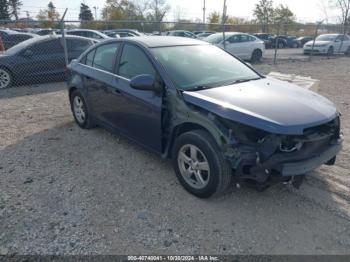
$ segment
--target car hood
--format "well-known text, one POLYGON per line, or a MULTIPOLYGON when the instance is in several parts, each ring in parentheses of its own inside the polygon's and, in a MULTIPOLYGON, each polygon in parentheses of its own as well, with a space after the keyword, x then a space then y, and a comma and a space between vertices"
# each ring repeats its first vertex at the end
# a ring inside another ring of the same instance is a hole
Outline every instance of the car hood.
MULTIPOLYGON (((315 41, 315 45, 328 45, 332 43, 332 41, 315 41)), ((313 41, 309 41, 304 45, 313 45, 313 41)))
POLYGON ((264 78, 262 79, 238 84, 196 91, 183 91, 183 97, 185 101, 214 113, 224 118, 273 133, 282 134, 293 134, 297 135, 302 134, 305 128, 320 125, 333 119, 339 114, 333 103, 321 96, 308 90, 286 82, 270 78, 264 78))

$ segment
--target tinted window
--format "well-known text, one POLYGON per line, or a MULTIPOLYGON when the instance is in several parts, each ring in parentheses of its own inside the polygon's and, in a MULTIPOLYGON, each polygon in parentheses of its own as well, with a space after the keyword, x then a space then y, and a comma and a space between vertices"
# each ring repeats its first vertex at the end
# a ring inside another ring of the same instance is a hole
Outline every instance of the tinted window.
POLYGON ((93 32, 85 32, 87 37, 97 39, 102 39, 102 36, 99 35, 93 32))
POLYGON ((113 72, 114 65, 114 61, 116 57, 119 44, 117 43, 111 43, 113 44, 109 44, 103 45, 101 46, 96 49, 93 61, 93 67, 103 70, 111 72, 113 72))
POLYGON ((63 47, 60 43, 59 39, 55 39, 53 40, 47 41, 38 43, 31 46, 28 49, 32 51, 34 55, 38 55, 55 54, 63 53, 63 47))
POLYGON ((124 47, 119 66, 119 75, 129 79, 142 74, 148 74, 152 75, 156 77, 156 73, 154 68, 153 67, 153 66, 145 54, 141 49, 133 45, 126 44, 124 47))
POLYGON ((92 43, 90 41, 77 39, 67 39, 67 47, 68 51, 77 51, 82 52, 86 50, 92 43))

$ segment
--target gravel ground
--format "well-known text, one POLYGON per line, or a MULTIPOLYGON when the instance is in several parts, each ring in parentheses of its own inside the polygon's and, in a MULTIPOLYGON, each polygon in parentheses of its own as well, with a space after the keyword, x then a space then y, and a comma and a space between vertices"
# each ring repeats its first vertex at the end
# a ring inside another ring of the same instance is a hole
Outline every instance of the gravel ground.
POLYGON ((323 166, 311 174, 300 189, 296 190, 280 185, 275 186, 262 193, 249 188, 234 189, 224 196, 207 200, 200 200, 186 193, 177 180, 169 162, 161 159, 122 137, 114 136, 99 128, 88 131, 79 129, 74 123, 69 108, 64 83, 14 88, 0 91, 0 254, 156 254, 195 254, 199 253, 220 254, 350 254, 350 149, 349 145, 350 129, 350 58, 340 58, 324 61, 316 58, 313 62, 283 62, 279 65, 259 64, 254 66, 261 72, 277 71, 311 76, 321 80, 321 93, 335 102, 343 114, 342 123, 345 139, 345 146, 334 167, 323 166))

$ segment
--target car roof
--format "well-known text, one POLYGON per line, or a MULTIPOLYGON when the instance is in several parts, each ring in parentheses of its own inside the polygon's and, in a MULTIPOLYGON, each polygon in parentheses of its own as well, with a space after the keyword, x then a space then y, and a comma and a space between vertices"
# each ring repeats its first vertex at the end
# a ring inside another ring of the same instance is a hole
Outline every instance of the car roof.
POLYGON ((180 46, 193 45, 208 45, 210 44, 199 40, 189 38, 170 36, 137 36, 135 37, 127 37, 119 39, 115 39, 104 41, 104 43, 111 41, 133 42, 135 42, 149 48, 160 47, 180 46))

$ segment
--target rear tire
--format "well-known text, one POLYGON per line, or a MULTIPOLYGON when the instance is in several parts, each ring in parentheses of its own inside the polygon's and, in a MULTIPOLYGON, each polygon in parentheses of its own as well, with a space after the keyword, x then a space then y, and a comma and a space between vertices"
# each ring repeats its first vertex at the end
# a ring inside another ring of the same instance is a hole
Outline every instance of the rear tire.
POLYGON ((89 129, 93 127, 94 127, 90 114, 88 111, 88 106, 87 108, 86 102, 83 96, 78 90, 74 90, 71 94, 70 96, 70 100, 71 108, 75 121, 81 128, 85 129, 89 129))
POLYGON ((225 193, 232 181, 232 171, 229 164, 225 159, 222 152, 217 145, 213 138, 206 131, 200 130, 194 130, 180 135, 175 141, 172 152, 172 161, 175 172, 182 186, 190 193, 200 198, 208 198, 215 194, 221 194, 225 193))
POLYGON ((285 47, 283 42, 279 42, 278 44, 278 48, 281 49, 283 49, 285 47))
POLYGON ((331 48, 330 46, 327 52, 327 56, 333 56, 334 54, 334 49, 332 45, 331 48))
POLYGON ((12 86, 13 82, 13 80, 11 72, 5 68, 0 68, 0 89, 4 89, 12 86))
POLYGON ((253 51, 251 59, 251 62, 257 62, 261 61, 262 57, 262 51, 259 49, 257 49, 253 51))

